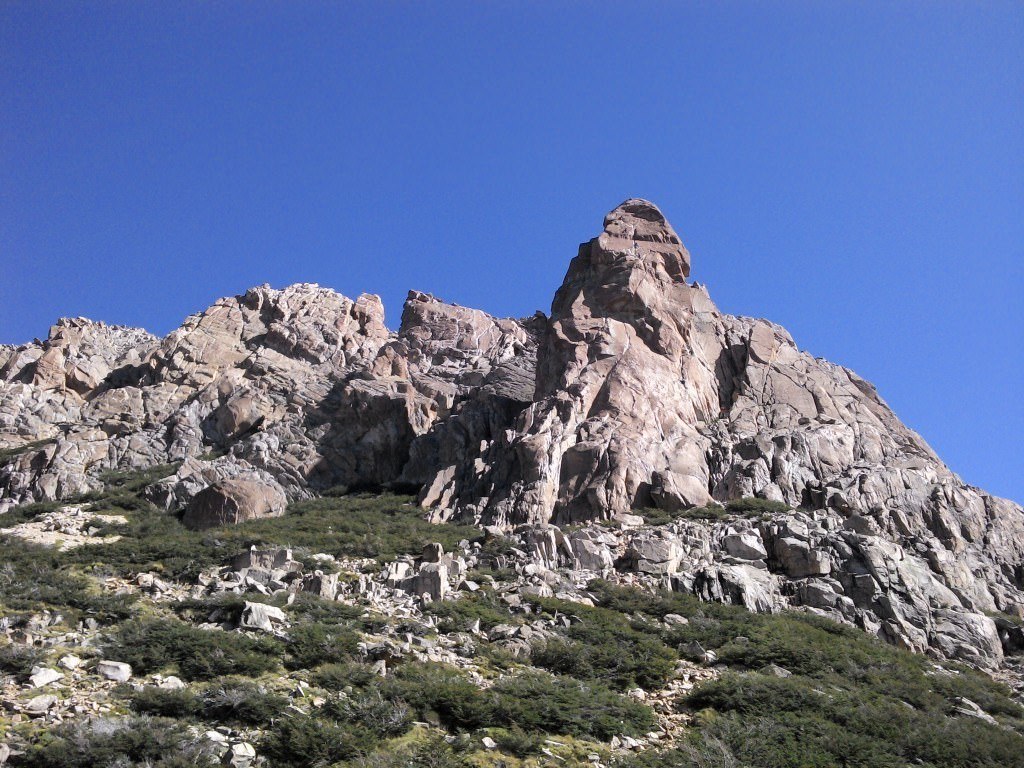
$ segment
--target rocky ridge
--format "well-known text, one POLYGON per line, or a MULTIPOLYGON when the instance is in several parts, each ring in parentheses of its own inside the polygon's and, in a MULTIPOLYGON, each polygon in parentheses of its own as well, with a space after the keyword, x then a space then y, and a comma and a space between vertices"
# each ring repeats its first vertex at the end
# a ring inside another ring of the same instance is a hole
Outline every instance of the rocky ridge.
POLYGON ((380 299, 365 294, 354 301, 316 285, 256 288, 191 317, 167 338, 78 318, 60 320, 44 341, 0 349, 0 508, 75 496, 101 487, 103 472, 175 463, 176 473, 147 490, 149 497, 197 526, 284 512, 285 504, 338 486, 415 488, 433 519, 468 521, 513 532, 534 542, 539 565, 646 574, 674 588, 764 611, 792 606, 820 612, 915 650, 994 667, 1018 641, 1009 624, 990 615, 1024 611, 1024 509, 961 482, 855 373, 802 353, 786 331, 770 322, 721 314, 702 285, 688 282, 691 257, 656 205, 630 199, 607 215, 601 234, 581 246, 547 316, 502 320, 412 291, 397 332, 388 331, 380 299), (761 514, 692 519, 684 512, 751 497, 779 504, 761 514), (657 508, 672 522, 655 527, 638 524, 636 512, 657 508))

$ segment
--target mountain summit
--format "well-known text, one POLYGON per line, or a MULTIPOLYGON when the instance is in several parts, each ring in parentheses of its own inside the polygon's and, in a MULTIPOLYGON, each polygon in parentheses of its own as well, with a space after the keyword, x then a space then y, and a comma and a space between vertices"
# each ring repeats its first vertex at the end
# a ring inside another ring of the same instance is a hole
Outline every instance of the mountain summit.
POLYGON ((433 520, 453 520, 525 531, 544 560, 593 570, 622 569, 657 575, 673 588, 763 611, 798 605, 849 623, 906 647, 992 666, 1008 647, 1024 643, 1020 630, 987 614, 1024 612, 1024 509, 963 483, 882 401, 873 387, 850 371, 801 352, 784 329, 767 321, 722 314, 701 285, 688 283, 691 256, 657 205, 630 198, 608 214, 599 235, 581 246, 553 300, 550 316, 503 320, 411 291, 397 333, 388 332, 377 296, 346 297, 309 283, 276 290, 264 286, 216 303, 161 340, 140 330, 75 319, 58 321, 46 340, 0 350, 0 511, 33 500, 59 500, 99 487, 101 472, 177 463, 174 475, 147 488, 147 496, 196 527, 283 513, 288 502, 338 488, 413 487, 433 520), (637 513, 654 508, 674 522, 654 529, 637 525, 637 513), (763 514, 715 519, 716 504, 728 501, 763 514), (610 520, 616 528, 564 530, 563 526, 610 520))

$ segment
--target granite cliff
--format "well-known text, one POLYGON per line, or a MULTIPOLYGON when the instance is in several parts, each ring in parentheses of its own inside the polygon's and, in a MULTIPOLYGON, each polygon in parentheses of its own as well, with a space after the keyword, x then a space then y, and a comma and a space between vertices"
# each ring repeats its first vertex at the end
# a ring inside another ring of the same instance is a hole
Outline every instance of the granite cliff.
POLYGON ((79 318, 59 320, 46 340, 0 348, 0 512, 30 501, 66 499, 101 487, 103 472, 175 464, 174 473, 145 490, 148 497, 196 528, 283 514, 288 503, 340 487, 413 489, 431 519, 494 526, 520 537, 539 567, 646 574, 674 589, 767 612, 793 605, 846 622, 913 650, 993 666, 1024 645, 1021 629, 994 613, 1024 613, 1024 509, 967 484, 950 471, 920 437, 901 423, 870 384, 848 370, 803 353, 784 329, 767 321, 722 314, 701 284, 688 282, 691 257, 656 205, 632 198, 609 213, 598 236, 580 246, 547 316, 504 320, 410 292, 397 333, 386 328, 381 300, 368 294, 352 300, 314 284, 254 288, 191 317, 165 338, 79 318), (718 515, 716 503, 744 502, 759 514, 718 515), (643 510, 659 510, 667 523, 645 525, 643 510))

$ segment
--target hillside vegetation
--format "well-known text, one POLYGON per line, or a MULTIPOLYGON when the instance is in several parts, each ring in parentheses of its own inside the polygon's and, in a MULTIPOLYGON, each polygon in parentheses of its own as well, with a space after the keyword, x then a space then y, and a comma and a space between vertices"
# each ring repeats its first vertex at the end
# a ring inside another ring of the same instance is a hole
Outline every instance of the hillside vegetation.
POLYGON ((11 746, 13 766, 212 766, 233 758, 224 745, 246 743, 269 768, 503 766, 583 766, 728 768, 1024 766, 1024 710, 1007 688, 978 671, 889 647, 856 629, 805 613, 759 614, 677 593, 644 591, 599 579, 587 585, 589 603, 521 591, 513 600, 503 584, 516 578, 509 543, 483 537, 476 527, 427 524, 409 498, 387 494, 332 496, 293 504, 286 516, 196 533, 146 501, 141 490, 162 473, 108 474, 106 490, 74 501, 96 516, 92 543, 65 550, 27 543, 9 532, 59 508, 52 504, 25 505, 0 518, 0 610, 6 634, 0 645, 5 710, 0 715, 0 741, 11 746), (448 553, 467 541, 479 543, 480 561, 470 575, 480 586, 399 614, 380 611, 358 585, 378 577, 383 564, 439 541, 448 553), (291 547, 297 560, 319 562, 344 585, 336 601, 309 594, 203 593, 201 579, 253 545, 291 547), (238 628, 247 600, 283 610, 288 626, 275 633, 238 628), (106 681, 92 671, 100 658, 131 664, 133 676, 129 682, 106 681), (61 668, 63 679, 37 688, 29 687, 34 668, 61 668), (43 717, 27 712, 27 702, 43 694, 56 697, 43 717), (434 648, 449 649, 453 664, 429 660, 434 648), (82 660, 76 671, 60 665, 69 654, 82 660), (153 577, 167 589, 147 589, 153 577))

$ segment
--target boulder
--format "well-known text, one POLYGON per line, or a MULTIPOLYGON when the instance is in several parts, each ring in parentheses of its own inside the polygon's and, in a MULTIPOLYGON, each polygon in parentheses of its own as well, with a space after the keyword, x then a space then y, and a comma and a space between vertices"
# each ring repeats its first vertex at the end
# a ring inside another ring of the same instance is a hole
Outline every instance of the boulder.
POLYGON ((427 595, 433 600, 440 600, 449 592, 448 569, 443 563, 423 563, 415 575, 403 581, 403 587, 405 591, 417 596, 427 595))
POLYGON ((58 701, 57 697, 51 694, 42 694, 29 699, 22 707, 22 711, 31 716, 40 716, 46 714, 58 701))
POLYGON ((288 500, 279 490, 257 481, 238 479, 225 479, 207 487, 193 498, 181 520, 186 526, 195 530, 237 524, 249 520, 284 515, 288 500))
POLYGON ((273 634, 279 634, 287 624, 287 616, 280 608, 262 603, 246 601, 241 614, 239 626, 244 629, 255 630, 273 634))
POLYGON ((744 560, 762 560, 767 558, 767 552, 760 537, 755 533, 735 533, 724 536, 722 543, 727 553, 732 556, 744 560))
POLYGON ((43 687, 63 678, 63 674, 55 669, 42 667, 33 667, 29 680, 32 687, 36 688, 43 687))
POLYGON ((102 660, 97 663, 95 670, 97 674, 106 679, 117 682, 126 682, 132 678, 132 668, 128 663, 106 660, 102 660))
POLYGON ((222 764, 228 768, 248 768, 256 760, 257 754, 255 748, 247 742, 238 742, 231 745, 222 759, 222 764))

